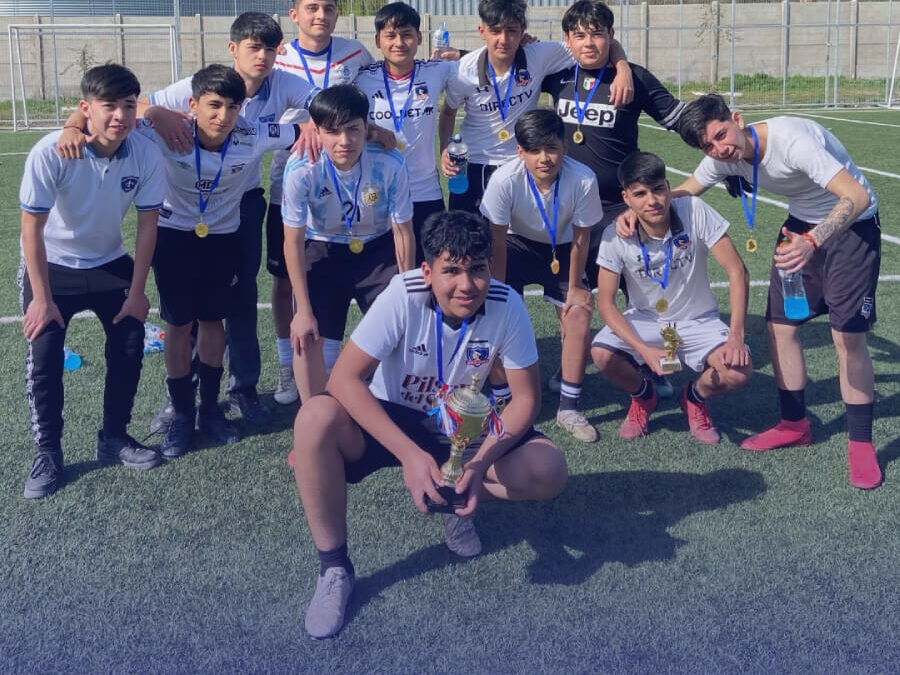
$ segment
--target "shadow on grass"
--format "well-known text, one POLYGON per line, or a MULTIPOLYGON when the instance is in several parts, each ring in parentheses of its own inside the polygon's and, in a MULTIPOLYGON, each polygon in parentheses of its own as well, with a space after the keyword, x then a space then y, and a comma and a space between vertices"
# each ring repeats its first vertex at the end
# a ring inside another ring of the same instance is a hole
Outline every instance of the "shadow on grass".
MULTIPOLYGON (((628 471, 572 475, 565 491, 556 499, 549 502, 488 502, 480 508, 476 521, 487 555, 526 542, 533 548, 536 557, 527 568, 530 583, 576 585, 584 582, 607 563, 621 563, 631 567, 646 562, 666 562, 674 559, 677 549, 687 542, 670 534, 668 530, 690 514, 724 508, 732 504, 757 498, 768 488, 761 473, 742 469, 724 469, 704 474, 649 471, 628 471)), ((441 544, 423 549, 367 577, 358 579, 348 609, 348 623, 363 606, 390 586, 433 570, 466 563, 441 544)))

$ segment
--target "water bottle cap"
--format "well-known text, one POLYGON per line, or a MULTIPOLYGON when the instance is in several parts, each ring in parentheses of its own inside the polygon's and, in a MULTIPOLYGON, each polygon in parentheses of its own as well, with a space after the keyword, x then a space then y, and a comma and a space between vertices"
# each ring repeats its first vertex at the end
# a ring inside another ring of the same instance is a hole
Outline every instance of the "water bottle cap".
POLYGON ((461 142, 461 135, 459 134, 453 134, 455 135, 451 136, 450 141, 453 142, 457 143, 461 142))

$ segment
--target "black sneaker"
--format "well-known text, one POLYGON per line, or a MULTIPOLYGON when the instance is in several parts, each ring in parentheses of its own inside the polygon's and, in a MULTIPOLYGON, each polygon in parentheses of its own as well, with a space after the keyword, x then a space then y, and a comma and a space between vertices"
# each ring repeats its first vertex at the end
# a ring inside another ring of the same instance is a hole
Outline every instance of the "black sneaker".
POLYGON ((146 470, 154 468, 161 463, 162 459, 157 452, 143 445, 128 435, 117 437, 106 437, 102 431, 98 431, 97 460, 102 464, 119 464, 131 469, 146 470))
POLYGON ((35 456, 30 474, 25 483, 24 494, 25 499, 39 499, 54 493, 61 485, 63 481, 63 468, 61 455, 50 453, 40 453, 35 456))
POLYGON ((224 445, 234 444, 240 441, 240 435, 236 427, 225 417, 224 412, 217 404, 216 406, 202 407, 198 409, 197 418, 197 425, 200 431, 210 437, 218 443, 224 445))
POLYGON ((642 364, 639 369, 640 375, 645 378, 651 380, 655 388, 659 398, 670 398, 674 396, 674 390, 673 386, 667 377, 661 376, 657 374, 645 364, 642 364))
POLYGON ((162 455, 168 458, 174 458, 182 456, 188 449, 191 443, 194 429, 194 414, 174 413, 171 422, 166 430, 163 440, 160 446, 160 451, 162 455))
POLYGON ((165 433, 171 423, 175 413, 171 399, 167 396, 164 406, 160 409, 151 422, 150 429, 150 434, 165 433))
POLYGON ((233 391, 230 395, 230 409, 232 414, 240 415, 249 426, 260 427, 267 425, 271 420, 271 412, 265 407, 261 403, 255 390, 249 390, 247 391, 233 391))

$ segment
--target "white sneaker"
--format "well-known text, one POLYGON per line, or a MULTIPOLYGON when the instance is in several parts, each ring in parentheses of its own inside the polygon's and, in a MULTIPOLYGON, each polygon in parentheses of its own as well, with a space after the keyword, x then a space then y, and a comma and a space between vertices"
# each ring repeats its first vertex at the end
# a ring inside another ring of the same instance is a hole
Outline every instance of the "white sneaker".
POLYGON ((473 523, 472 519, 465 519, 453 514, 442 513, 441 516, 445 530, 446 544, 451 551, 463 557, 473 557, 479 555, 482 550, 482 544, 473 523))
POLYGON ((319 576, 315 593, 308 607, 305 617, 305 627, 309 635, 317 640, 333 636, 340 631, 343 624, 346 606, 353 587, 354 577, 344 567, 329 567, 323 576, 319 576))
POLYGON ((274 394, 274 398, 277 403, 284 405, 288 405, 298 400, 299 396, 293 374, 292 365, 279 365, 278 382, 274 394))
POLYGON ((557 414, 556 421, 556 425, 564 429, 576 439, 583 442, 590 443, 595 442, 598 437, 597 431, 578 410, 559 410, 557 414))

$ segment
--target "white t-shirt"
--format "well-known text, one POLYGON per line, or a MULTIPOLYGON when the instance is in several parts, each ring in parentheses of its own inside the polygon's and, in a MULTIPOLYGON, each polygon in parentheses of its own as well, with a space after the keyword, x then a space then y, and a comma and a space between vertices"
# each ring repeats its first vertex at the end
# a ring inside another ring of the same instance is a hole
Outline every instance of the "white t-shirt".
MULTIPOLYGON (((841 169, 845 169, 867 190, 870 200, 869 208, 859 216, 860 220, 874 216, 878 209, 877 200, 866 179, 852 161, 846 149, 834 135, 816 122, 801 118, 782 116, 766 120, 768 134, 765 154, 759 164, 759 187, 788 198, 790 215, 806 223, 817 224, 827 216, 839 199, 825 188, 841 169)), ((692 175, 704 187, 711 187, 729 175, 739 175, 753 183, 753 161, 725 162, 705 157, 692 175)))
POLYGON ((90 145, 84 147, 84 160, 61 159, 55 149, 62 130, 47 134, 33 146, 26 159, 19 194, 21 209, 34 214, 49 214, 43 235, 48 262, 72 268, 82 269, 98 267, 125 254, 121 228, 122 220, 133 202, 138 211, 152 211, 161 208, 165 194, 166 182, 160 153, 153 143, 133 133, 128 135, 111 159, 96 155, 90 145))
POLYGON ((258 172, 262 157, 267 151, 292 145, 295 137, 294 126, 274 123, 249 123, 240 116, 227 141, 227 149, 223 160, 221 151, 200 150, 201 171, 198 177, 194 151, 186 155, 173 153, 145 118, 136 132, 154 141, 164 156, 167 186, 165 202, 160 211, 159 226, 182 230, 192 230, 201 221, 208 226, 210 234, 227 234, 237 230, 240 223, 240 203, 246 183, 245 172, 258 172), (205 211, 201 214, 199 200, 201 194, 208 201, 205 211), (218 183, 213 190, 213 184, 221 166, 221 174, 218 183))
POLYGON ((385 151, 377 144, 369 143, 361 154, 359 162, 346 172, 334 170, 339 186, 339 195, 335 195, 335 186, 327 164, 327 155, 323 152, 317 162, 311 164, 306 157, 291 156, 285 171, 282 211, 284 225, 293 228, 306 228, 306 239, 348 244, 354 237, 367 242, 390 231, 393 223, 403 223, 412 220, 412 208, 407 171, 402 156, 396 151, 385 151), (352 235, 348 229, 343 215, 354 213, 352 235), (353 199, 357 192, 359 186, 355 208, 353 199))
POLYGON ((681 197, 671 201, 672 223, 669 233, 661 240, 648 237, 639 229, 640 234, 626 239, 618 236, 613 226, 605 229, 598 252, 597 265, 625 277, 628 292, 628 309, 635 309, 641 319, 673 321, 696 319, 718 312, 717 304, 711 292, 707 266, 709 249, 728 231, 729 223, 698 197, 681 197), (655 279, 663 280, 667 251, 671 241, 671 258, 668 283, 666 289, 648 277, 638 235, 645 246, 649 261, 650 275, 655 279), (655 308, 656 303, 663 298, 668 302, 667 311, 660 313, 655 308))
MULTIPOLYGON (((551 238, 529 185, 528 172, 523 161, 518 157, 496 170, 486 189, 480 205, 481 214, 492 224, 509 226, 508 233, 518 235, 533 241, 550 244, 551 238)), ((573 227, 590 228, 601 221, 603 213, 595 174, 590 168, 568 157, 564 157, 559 175, 558 214, 556 240, 557 245, 571 242, 573 238, 573 227)), ((547 218, 552 227, 555 186, 541 196, 547 218)))
MULTIPOLYGON (((395 276, 357 326, 350 338, 359 348, 380 362, 370 385, 371 393, 381 400, 402 404, 414 409, 425 411, 432 409, 438 388, 437 356, 434 296, 425 283, 422 271, 418 269, 395 276)), ((505 284, 492 280, 483 306, 469 322, 466 333, 455 355, 454 351, 461 331, 444 324, 441 331, 445 381, 452 389, 470 385, 473 375, 479 377, 482 385, 487 381, 494 360, 499 357, 505 369, 525 369, 538 361, 534 332, 522 299, 505 284)))
MULTIPOLYGON (((316 53, 303 50, 296 39, 287 44, 285 54, 277 56, 274 68, 298 77, 309 84, 311 78, 317 91, 335 85, 352 83, 356 77, 359 69, 371 63, 373 59, 367 49, 356 40, 332 36, 330 46, 331 52, 327 83, 325 82, 326 66, 329 60, 328 48, 316 53), (304 68, 299 51, 303 52, 309 72, 304 68)), ((270 203, 281 203, 284 168, 290 151, 275 151, 270 167, 270 203)), ((304 124, 309 118, 307 109, 299 111, 291 111, 281 118, 280 122, 304 124)))
POLYGON ((399 116, 408 104, 407 110, 400 131, 396 131, 395 123, 385 91, 383 61, 361 69, 355 83, 368 97, 370 106, 368 123, 383 127, 396 134, 407 145, 401 152, 407 163, 414 202, 441 199, 443 195, 435 162, 435 149, 440 95, 445 90, 450 79, 455 77, 458 66, 457 62, 416 60, 415 65, 415 79, 411 81, 412 72, 401 78, 388 77, 395 115, 399 116))
MULTIPOLYGON (((265 79, 258 92, 252 97, 246 98, 242 105, 240 115, 248 122, 254 125, 258 123, 292 122, 296 111, 308 109, 309 103, 318 89, 312 86, 304 79, 293 77, 289 74, 278 70, 273 70, 265 79)), ((150 102, 170 109, 189 112, 189 100, 192 96, 191 77, 188 77, 150 95, 150 102)), ((258 166, 252 170, 244 173, 244 191, 258 187, 261 180, 261 174, 258 166)))
POLYGON ((499 109, 498 97, 489 74, 486 46, 464 55, 460 60, 457 77, 449 82, 445 102, 451 108, 457 109, 464 106, 466 113, 458 132, 469 148, 469 161, 480 164, 500 165, 516 156, 516 144, 514 133, 515 122, 525 112, 537 106, 543 80, 545 76, 573 65, 572 57, 563 44, 554 42, 537 42, 519 47, 513 66, 497 81, 500 102, 505 101, 509 77, 515 76, 509 99, 509 105, 504 122, 499 109), (506 129, 511 136, 507 141, 500 141, 497 133, 502 129, 506 129))

